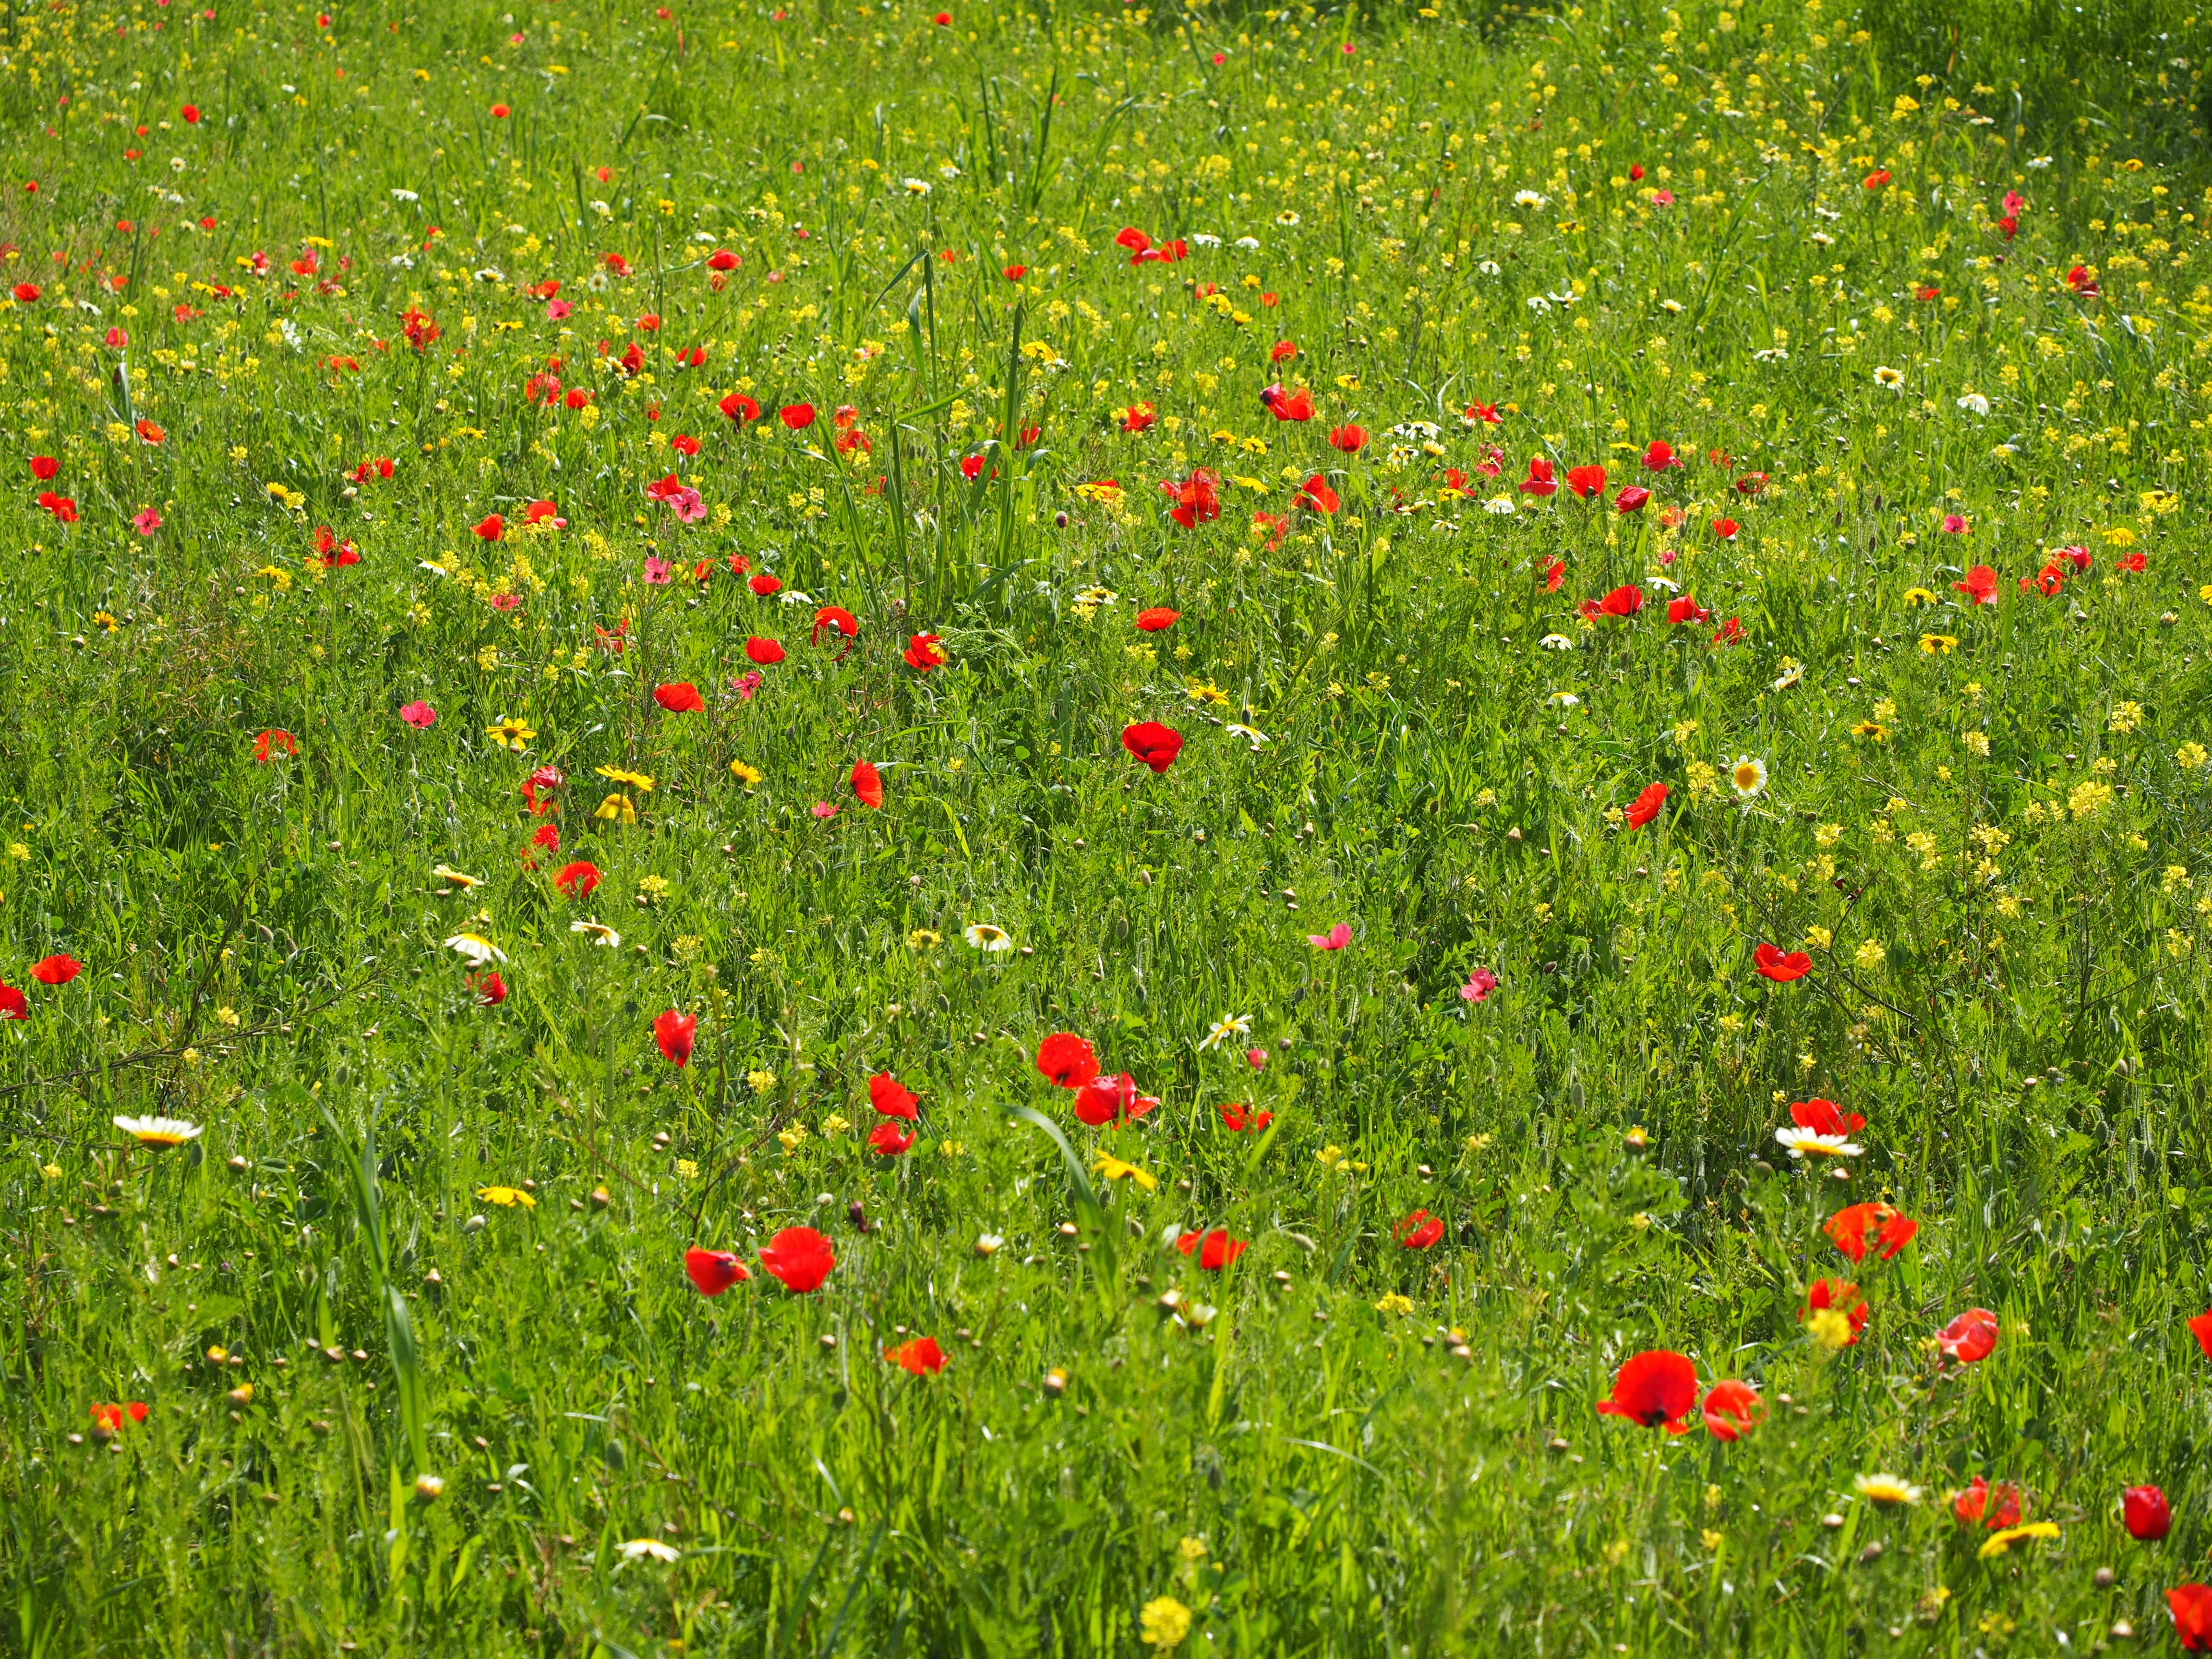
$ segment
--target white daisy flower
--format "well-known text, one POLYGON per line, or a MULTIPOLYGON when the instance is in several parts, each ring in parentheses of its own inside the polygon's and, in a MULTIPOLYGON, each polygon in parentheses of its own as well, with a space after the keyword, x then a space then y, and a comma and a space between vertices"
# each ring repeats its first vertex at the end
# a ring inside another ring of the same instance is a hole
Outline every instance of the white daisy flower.
POLYGON ((1540 210, 1548 204, 1548 198, 1533 190, 1524 189, 1516 193, 1514 198, 1514 206, 1540 210))
POLYGON ((1231 722, 1223 727, 1225 734, 1243 738, 1248 740, 1253 752, 1258 752, 1261 747, 1272 740, 1251 726, 1231 722))
POLYGON ((680 1552, 671 1545, 653 1538, 638 1538, 623 1541, 617 1547, 624 1561, 629 1562, 648 1559, 665 1563, 673 1563, 680 1559, 680 1552))
POLYGON ((112 1121, 115 1127, 139 1141, 142 1145, 171 1146, 181 1145, 201 1135, 203 1127, 185 1120, 156 1115, 134 1117, 118 1115, 112 1121))
POLYGON ((1730 774, 1730 781, 1738 798, 1748 800, 1764 792, 1768 781, 1768 769, 1761 759, 1741 755, 1734 763, 1730 774))
POLYGON ((618 949, 622 941, 618 932, 611 927, 590 920, 578 920, 571 922, 570 932, 587 935, 593 945, 618 949))
POLYGON ((462 932, 448 937, 444 942, 445 947, 462 956, 473 965, 480 967, 491 961, 504 963, 509 960, 505 953, 488 939, 474 933, 462 932))
POLYGON ((1794 1127, 1784 1127, 1776 1130, 1776 1140, 1795 1158, 1802 1160, 1808 1158, 1856 1158, 1863 1154, 1863 1148, 1844 1135, 1826 1133, 1810 1129, 1794 1127))
POLYGON ((1905 378, 1902 371, 1887 365, 1877 365, 1873 372, 1874 379, 1878 386, 1894 392, 1902 390, 1905 378))
POLYGON ((1899 1477, 1885 1474, 1856 1475, 1854 1481, 1855 1489, 1869 1502, 1883 1507, 1917 1504, 1923 1497, 1923 1489, 1899 1477))
POLYGON ((1513 497, 1502 495, 1491 498, 1486 501, 1485 506, 1486 511, 1492 514, 1501 516, 1511 515, 1518 510, 1513 497))
POLYGON ((963 929, 963 939, 970 946, 987 952, 1002 952, 1012 949, 1012 937, 1006 931, 992 923, 979 922, 970 924, 963 929))
POLYGON ((1568 636, 1553 632, 1542 637, 1538 643, 1543 648, 1556 650, 1574 650, 1577 643, 1568 636))
POLYGON ((457 870, 442 863, 434 866, 432 872, 434 877, 462 890, 471 889, 483 884, 483 879, 457 870))
POLYGON ((1979 416, 1987 416, 1990 411, 1990 405, 1988 398, 1984 395, 1970 392, 1956 398, 1956 406, 1961 410, 1972 413, 1979 416))
POLYGON ((1200 1043, 1200 1050, 1212 1050, 1232 1037, 1249 1035, 1251 1017, 1248 1015, 1224 1015, 1212 1024, 1206 1037, 1200 1043))

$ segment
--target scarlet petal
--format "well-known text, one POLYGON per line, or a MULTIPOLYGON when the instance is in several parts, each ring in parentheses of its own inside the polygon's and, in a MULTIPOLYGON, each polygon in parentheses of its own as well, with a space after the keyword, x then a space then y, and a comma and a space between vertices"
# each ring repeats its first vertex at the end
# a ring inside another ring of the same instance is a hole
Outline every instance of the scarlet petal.
POLYGON ((687 1250, 684 1261, 686 1274, 702 1294, 711 1297, 719 1295, 733 1285, 749 1279, 750 1273, 735 1255, 728 1252, 709 1250, 695 1247, 687 1250))
POLYGON ((819 1288, 836 1264, 830 1240, 811 1227, 799 1226, 781 1230, 759 1253, 763 1266, 787 1289, 797 1293, 809 1293, 819 1288))

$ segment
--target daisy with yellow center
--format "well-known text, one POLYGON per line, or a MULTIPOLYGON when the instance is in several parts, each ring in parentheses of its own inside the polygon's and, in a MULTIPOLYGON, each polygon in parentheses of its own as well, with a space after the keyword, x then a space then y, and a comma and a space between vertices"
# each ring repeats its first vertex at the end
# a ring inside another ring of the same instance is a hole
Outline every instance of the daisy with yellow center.
POLYGON ((158 1115, 135 1117, 118 1115, 112 1121, 116 1127, 146 1146, 173 1146, 181 1145, 203 1134, 202 1127, 183 1120, 158 1115))
POLYGON ((572 933, 586 935, 593 945, 618 949, 622 942, 619 932, 610 927, 593 921, 580 920, 572 921, 570 927, 572 933))
POLYGON ((1730 773, 1730 781, 1739 799, 1747 800, 1761 793, 1768 783, 1768 771, 1764 761, 1743 755, 1736 759, 1730 773))
POLYGON ((1804 1127, 1785 1127, 1776 1130, 1776 1139, 1794 1158, 1857 1158, 1864 1149, 1842 1134, 1826 1133, 1804 1127))
POLYGON ((475 966, 480 967, 491 961, 504 963, 509 960, 505 953, 487 939, 475 933, 463 932, 448 937, 444 942, 446 947, 462 956, 475 966))
POLYGON ((1858 1493, 1870 1503, 1883 1508, 1917 1504, 1923 1497, 1923 1489, 1899 1477, 1885 1474, 1856 1475, 1854 1484, 1858 1493))
POLYGON ((970 946, 987 952, 1002 952, 1013 948, 1011 935, 1004 929, 987 921, 969 924, 963 931, 963 938, 970 946))

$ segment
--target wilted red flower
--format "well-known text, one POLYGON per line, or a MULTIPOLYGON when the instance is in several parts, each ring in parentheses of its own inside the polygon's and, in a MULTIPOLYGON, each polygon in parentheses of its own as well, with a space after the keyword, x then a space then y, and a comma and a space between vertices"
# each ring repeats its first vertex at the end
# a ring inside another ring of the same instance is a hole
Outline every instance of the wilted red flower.
POLYGON ((805 429, 812 424, 816 417, 816 410, 810 403, 800 403, 784 406, 779 410, 779 420, 787 429, 796 431, 805 429))
POLYGON ((51 988, 70 982, 81 971, 81 964, 65 952, 46 957, 33 964, 29 970, 30 975, 37 981, 51 988))
POLYGON ((1710 619, 1711 611, 1698 605, 1693 595, 1683 595, 1670 600, 1667 611, 1668 622, 1671 624, 1698 623, 1710 619))
POLYGON ((2123 1494, 2123 1518, 2130 1535, 2141 1541, 2160 1541, 2167 1536, 2171 1528, 2170 1504, 2160 1488, 2154 1484, 2124 1488, 2123 1494))
POLYGON ((855 797, 865 805, 872 809, 881 809, 884 799, 884 790, 878 769, 871 763, 864 759, 856 762, 851 771, 849 781, 855 797))
POLYGON ((902 654, 906 662, 919 672, 927 672, 946 665, 950 659, 939 643, 939 636, 933 634, 916 634, 910 636, 908 643, 902 654))
POLYGON ((1519 486, 1521 492, 1541 497, 1548 497, 1555 494, 1557 487, 1553 474, 1553 465, 1550 460, 1541 457, 1532 457, 1529 461, 1528 475, 1519 486))
POLYGON ((787 1290, 804 1294, 819 1288, 836 1264, 830 1240, 807 1225, 781 1229, 758 1253, 763 1264, 787 1290))
POLYGON ((684 1259, 685 1272, 698 1291, 709 1297, 718 1296, 734 1285, 748 1280, 750 1275, 747 1268, 733 1253, 695 1248, 687 1249, 684 1259))
POLYGON ((946 1358, 934 1338, 919 1337, 883 1350, 884 1359, 915 1376, 936 1375, 945 1368, 946 1358))
POLYGON ((1400 1246, 1407 1249, 1425 1250, 1441 1240, 1445 1231, 1444 1223, 1423 1208, 1416 1208, 1397 1224, 1393 1234, 1400 1246))
POLYGON ((1710 1434, 1723 1442, 1732 1442, 1744 1437, 1764 1419, 1766 1408, 1754 1387, 1736 1379, 1716 1382, 1705 1395, 1702 1416, 1710 1434))
POLYGON ((1936 1335, 1938 1346, 1945 1355, 1962 1364, 1973 1364, 1987 1357, 1997 1342, 1999 1329, 1996 1316, 1990 1310, 1974 1307, 1954 1319, 1936 1335))
POLYGON ((786 653, 780 642, 774 639, 750 635, 744 648, 749 660, 758 665, 772 665, 785 660, 786 653))
POLYGON ((902 1154, 911 1147, 916 1137, 913 1132, 902 1130, 895 1121, 884 1121, 876 1124, 866 1137, 866 1143, 871 1150, 881 1156, 894 1157, 902 1154))
POLYGON ((918 1118, 918 1100, 892 1073, 885 1073, 870 1076, 869 1082, 871 1105, 878 1115, 913 1121, 918 1118))
POLYGON ((1712 642, 1715 646, 1733 645, 1741 642, 1743 637, 1743 630, 1739 618, 1731 617, 1713 635, 1712 642))
POLYGON ((1697 1405, 1698 1386, 1694 1366, 1686 1356, 1667 1349, 1641 1352, 1626 1361, 1617 1373, 1610 1397, 1596 1403, 1597 1413, 1623 1417, 1646 1427, 1662 1427, 1671 1436, 1687 1432, 1686 1416, 1697 1405))
POLYGON ((1085 1038, 1071 1032, 1051 1033, 1040 1042, 1035 1062, 1040 1073, 1056 1085, 1069 1089, 1079 1089, 1099 1075, 1099 1066, 1092 1047, 1085 1038))
POLYGON ((1769 476, 1762 472, 1750 472, 1739 477, 1735 482, 1734 488, 1738 494, 1747 496, 1755 495, 1761 492, 1769 482, 1769 476))
POLYGON ((1578 498, 1587 499, 1601 495, 1605 486, 1607 475, 1605 466, 1598 464, 1587 464, 1571 468, 1566 477, 1569 490, 1578 498))
POLYGON ((1364 428, 1354 423, 1346 423, 1332 428, 1328 436, 1328 441, 1332 447, 1345 453, 1353 453, 1364 447, 1369 436, 1364 428))
POLYGON ((1171 608, 1162 606, 1148 608, 1141 611, 1134 617, 1134 624, 1140 631, 1157 632, 1167 630, 1179 619, 1180 613, 1171 608))
POLYGON ((1801 1322, 1814 1313, 1831 1310, 1843 1313, 1848 1321, 1849 1333, 1843 1346, 1856 1345, 1870 1314, 1856 1283, 1824 1278, 1814 1280, 1808 1287, 1805 1306, 1800 1315, 1801 1322))
POLYGON ((696 1016, 681 1014, 673 1008, 657 1015, 653 1024, 653 1036, 664 1058, 678 1067, 687 1066, 691 1054, 697 1021, 696 1016))
POLYGON ((573 897, 586 897, 594 890, 600 879, 600 873, 595 866, 586 860, 576 860, 567 865, 557 873, 554 884, 558 890, 573 897))
POLYGON ((0 1018, 20 1020, 27 1019, 27 999, 19 988, 0 983, 0 1018))
POLYGON ((1839 1210, 1824 1224, 1824 1230, 1839 1252, 1855 1264, 1864 1260, 1870 1244, 1883 1260, 1893 1260, 1917 1234, 1917 1224, 1887 1203, 1873 1201, 1852 1204, 1839 1210))
POLYGON ((1761 942, 1754 950, 1753 964, 1758 974, 1773 981, 1784 983, 1794 981, 1809 972, 1812 963, 1808 954, 1802 951, 1785 953, 1770 943, 1761 942))
POLYGON ((1262 1110, 1255 1110, 1248 1104, 1241 1103, 1223 1103, 1216 1108, 1223 1126, 1234 1133, 1258 1133, 1265 1130, 1273 1121, 1273 1113, 1262 1110))
POLYGON ((1073 1109, 1079 1121, 1094 1128, 1118 1122, 1132 1122, 1142 1118, 1161 1104, 1158 1098, 1139 1094, 1132 1076, 1126 1073, 1111 1076, 1099 1075, 1085 1083, 1078 1091, 1073 1109))
POLYGON ((257 763, 268 763, 273 752, 290 756, 298 753, 299 744, 291 733, 282 729, 270 728, 257 734, 253 755, 257 763))
POLYGON ((1667 785, 1654 781, 1639 792, 1626 811, 1626 821, 1631 829, 1641 829, 1649 823, 1659 814, 1669 793, 1667 785))
POLYGON ((1340 499, 1322 474, 1316 472, 1309 477, 1293 498, 1293 506, 1327 514, 1334 514, 1340 504, 1340 499))
POLYGON ((1981 1525, 1994 1530, 2017 1525, 2025 1510, 2026 1494, 2014 1483, 2001 1482, 1992 1487, 1984 1476, 1977 1474, 1966 1487, 1953 1495, 1951 1505, 1954 1517, 1964 1526, 1981 1525))
POLYGON ((1263 404, 1277 420, 1302 422, 1311 419, 1315 412, 1312 394, 1308 388, 1299 387, 1286 394, 1279 385, 1273 385, 1263 390, 1260 397, 1263 404))
POLYGON ((1177 757, 1184 740, 1178 732, 1160 723, 1148 720, 1125 726, 1121 739, 1126 749, 1158 775, 1164 773, 1177 757))
POLYGON ((1249 1249, 1249 1241, 1236 1239, 1224 1228, 1217 1228, 1203 1233, 1184 1232, 1176 1240, 1176 1249, 1186 1256, 1195 1256, 1199 1267, 1206 1272, 1219 1272, 1233 1262, 1249 1249))
POLYGON ((657 686, 653 693, 654 701, 665 710, 672 713, 702 712, 705 707, 702 696, 696 685, 689 682, 678 682, 657 686))

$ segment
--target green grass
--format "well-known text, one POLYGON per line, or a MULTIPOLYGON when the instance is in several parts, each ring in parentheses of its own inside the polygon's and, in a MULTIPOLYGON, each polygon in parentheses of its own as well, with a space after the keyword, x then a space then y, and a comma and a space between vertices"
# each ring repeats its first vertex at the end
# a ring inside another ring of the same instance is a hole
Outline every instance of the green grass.
POLYGON ((2172 1644, 2163 1592, 2207 1573, 2207 1285, 2208 606, 2203 364, 2212 352, 2197 20, 1954 11, 1954 40, 1893 7, 1000 13, 884 4, 668 17, 580 3, 520 9, 16 9, 0 20, 6 279, 41 291, 0 313, 2 786, 0 973, 29 1016, 4 1023, 0 1645, 13 1654, 1071 1654, 1160 1650, 1241 1655, 2077 1653, 2172 1644), (1760 1388, 1767 1419, 1734 1444, 1595 1414, 1626 1357, 1657 1347, 1760 1388), (1061 1030, 1164 1103, 1132 1127, 1086 1128, 1032 1059, 1061 1030), (1815 1096, 1867 1119, 1848 1180, 1796 1170, 1773 1134, 1815 1096), (1947 1500, 1979 1474, 2061 1529, 1986 1560, 1947 1500), (1881 1198, 1920 1223, 1900 1256, 1848 1269, 1820 1229, 1844 1201, 1881 1198), (837 1266, 811 1295, 779 1289, 756 1252, 798 1224, 830 1235, 837 1266), (1808 1285, 1849 1272, 1871 1312, 1854 1346, 1808 1334, 1808 1285), (866 1079, 890 1070, 922 1097, 912 1147, 876 1156, 866 1079), (1607 467, 1607 501, 1517 494, 1532 456, 1607 467), (684 1275, 687 1246, 736 1251, 754 1278, 710 1302, 684 1275), (2118 1494, 2149 1480, 2172 1499, 2171 1538, 2130 1540, 2118 1494), (1948 1363, 1935 1334, 1977 1305, 2001 1322, 1988 1358, 1948 1363), (1179 526, 1158 485, 1218 471, 1219 517, 1179 526), (1173 1231, 1224 1226, 1250 1249, 1218 1274, 1180 1254, 1173 1231), (138 1147, 112 1119, 160 1111, 204 1130, 181 1149, 138 1147), (452 935, 493 940, 507 999, 483 1006, 452 935), (1188 740, 1157 776, 1121 743, 1145 719, 1188 740), (665 1008, 699 1018, 689 1066, 663 1060, 650 1027, 665 1008), (942 1344, 945 1370, 913 1377, 878 1357, 911 1335, 942 1344), (1884 1471, 1925 1488, 1919 1505, 1877 1508, 1853 1480, 1884 1471), (1189 257, 1133 265, 1115 236, 1132 225, 1189 257), (1812 956, 1793 984, 1753 971, 1759 943, 1812 956), (701 496, 696 525, 646 493, 671 471, 701 496), (846 606, 860 638, 810 641, 817 605, 846 606), (1262 408, 1270 381, 1312 392, 1305 424, 1262 408), (1648 599, 1632 618, 1577 612, 1623 584, 1648 599), (559 811, 533 815, 520 786, 550 763, 559 811), (1446 1224, 1425 1252, 1395 1242, 1416 1208, 1446 1224), (749 637, 789 653, 742 694, 749 637), (810 598, 756 598, 732 556, 810 598), (103 1437, 95 1405, 149 1407, 103 1437), (1318 472, 1339 509, 1292 508, 1318 472))

